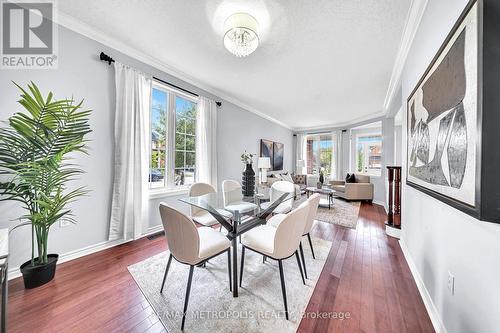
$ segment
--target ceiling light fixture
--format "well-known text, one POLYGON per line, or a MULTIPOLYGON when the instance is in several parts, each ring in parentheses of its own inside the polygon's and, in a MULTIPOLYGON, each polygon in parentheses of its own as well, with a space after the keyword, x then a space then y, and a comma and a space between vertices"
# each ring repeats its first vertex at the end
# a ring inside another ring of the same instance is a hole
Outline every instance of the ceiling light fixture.
POLYGON ((224 25, 224 45, 227 50, 238 57, 245 57, 255 51, 259 44, 258 29, 258 23, 254 17, 245 13, 236 13, 227 18, 224 25))

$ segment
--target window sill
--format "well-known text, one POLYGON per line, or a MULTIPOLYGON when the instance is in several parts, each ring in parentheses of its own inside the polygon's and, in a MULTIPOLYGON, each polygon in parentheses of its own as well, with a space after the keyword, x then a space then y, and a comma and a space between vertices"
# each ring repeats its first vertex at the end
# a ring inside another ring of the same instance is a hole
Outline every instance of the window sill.
POLYGON ((186 188, 172 189, 158 189, 150 190, 149 193, 149 199, 155 199, 174 196, 184 195, 188 194, 189 188, 185 187, 186 188))

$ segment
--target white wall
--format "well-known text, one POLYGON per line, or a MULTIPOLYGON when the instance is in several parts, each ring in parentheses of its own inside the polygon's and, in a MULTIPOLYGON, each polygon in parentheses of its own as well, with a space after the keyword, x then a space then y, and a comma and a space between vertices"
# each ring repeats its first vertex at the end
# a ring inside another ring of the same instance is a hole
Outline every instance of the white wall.
MULTIPOLYGON (((97 57, 102 50, 117 60, 175 84, 218 100, 220 99, 175 78, 61 26, 59 32, 59 68, 55 70, 0 70, 0 120, 4 121, 21 107, 16 104, 20 94, 11 81, 24 85, 31 80, 38 84, 43 92, 54 91, 56 98, 75 97, 75 99, 85 99, 84 105, 93 110, 90 120, 90 124, 93 131, 90 135, 90 156, 78 156, 76 161, 87 173, 75 185, 86 185, 91 191, 90 195, 78 201, 73 207, 78 224, 63 228, 54 225, 49 238, 49 252, 63 254, 105 242, 108 236, 113 171, 114 111, 114 70, 97 57)), ((242 167, 239 156, 245 150, 258 153, 259 139, 266 138, 285 143, 285 158, 284 163, 286 170, 292 166, 292 132, 226 101, 222 101, 218 116, 218 135, 217 139, 219 168, 218 173, 219 181, 226 178, 240 179, 242 167)), ((11 252, 10 267, 16 267, 30 258, 30 229, 25 227, 13 232, 11 236, 11 252)), ((18 204, 10 202, 0 202, 1 215, 0 227, 12 227, 17 223, 11 220, 20 215, 18 204)), ((159 201, 165 201, 187 212, 187 205, 180 203, 177 196, 151 200, 151 218, 148 224, 152 227, 160 223, 157 209, 159 201)))
MULTIPOLYGON (((500 287, 499 283, 500 267, 498 254, 500 253, 500 225, 477 220, 425 194, 403 184, 402 211, 402 245, 406 249, 409 260, 416 270, 431 299, 438 318, 449 332, 498 332, 500 325, 500 287), (447 288, 448 271, 455 275, 455 296, 451 295, 447 288)), ((468 2, 467 0, 431 0, 428 4, 408 57, 402 77, 403 104, 409 95, 468 2)), ((406 150, 406 112, 404 112, 402 134, 404 153, 406 150)), ((406 156, 403 152, 403 170, 406 165, 406 156)))

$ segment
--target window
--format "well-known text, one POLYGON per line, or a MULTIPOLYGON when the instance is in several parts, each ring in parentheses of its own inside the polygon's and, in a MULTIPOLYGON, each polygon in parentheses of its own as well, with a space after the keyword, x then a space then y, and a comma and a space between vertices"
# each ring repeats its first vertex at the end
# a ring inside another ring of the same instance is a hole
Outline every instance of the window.
POLYGON ((322 168, 323 169, 325 177, 326 178, 330 176, 332 171, 331 167, 333 155, 332 142, 332 134, 327 134, 323 135, 311 135, 307 136, 306 142, 307 146, 306 150, 307 166, 307 174, 318 174, 322 168))
POLYGON ((186 186, 194 183, 196 174, 195 164, 196 154, 196 115, 197 99, 156 81, 153 84, 151 110, 151 142, 149 183, 151 189, 172 189, 186 186))
POLYGON ((356 134, 356 154, 355 158, 356 172, 376 176, 381 176, 382 160, 382 138, 380 134, 372 133, 374 134, 356 134))
POLYGON ((176 110, 175 157, 175 178, 174 182, 176 186, 183 185, 189 185, 195 183, 195 159, 196 155, 195 150, 195 135, 196 113, 196 103, 193 102, 182 97, 177 96, 175 106, 176 110))

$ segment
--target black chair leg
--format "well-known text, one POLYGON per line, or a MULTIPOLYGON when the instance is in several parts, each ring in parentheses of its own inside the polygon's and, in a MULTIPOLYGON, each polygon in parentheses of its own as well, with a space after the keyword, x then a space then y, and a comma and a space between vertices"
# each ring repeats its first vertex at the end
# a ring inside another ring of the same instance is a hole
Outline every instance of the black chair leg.
POLYGON ((163 281, 161 287, 160 293, 162 293, 164 288, 164 286, 167 276, 171 263, 172 259, 172 254, 170 254, 169 257, 168 261, 164 275, 163 281))
POLYGON ((242 285, 242 279, 244 267, 245 250, 245 246, 242 246, 241 255, 240 273, 239 284, 241 288, 242 285))
POLYGON ((300 272, 303 283, 305 286, 305 281, 303 272, 302 268, 302 264, 299 258, 299 256, 298 251, 295 251, 295 255, 297 260, 297 262, 300 272))
POLYGON ((220 233, 222 229, 222 225, 221 223, 219 230, 220 233))
POLYGON ((231 254, 230 249, 229 247, 227 251, 228 261, 228 269, 229 287, 230 291, 232 291, 231 271, 231 254))
POLYGON ((285 309, 285 316, 287 320, 289 320, 287 302, 286 293, 284 276, 283 269, 282 260, 278 260, 280 275, 281 284, 283 297, 285 309))
POLYGON ((263 263, 265 263, 267 258, 264 254, 263 259, 263 263))
POLYGON ((299 248, 301 257, 301 259, 303 266, 305 278, 308 279, 306 267, 305 259, 303 251, 302 243, 300 242, 299 248))
POLYGON ((315 259, 315 256, 313 247, 311 237, 309 233, 307 235, 311 250, 313 259, 315 259))
POLYGON ((195 266, 191 265, 190 268, 188 280, 187 288, 186 292, 184 305, 183 316, 181 326, 181 330, 185 329, 184 328, 185 320, 187 309, 190 292, 194 267, 195 266))

